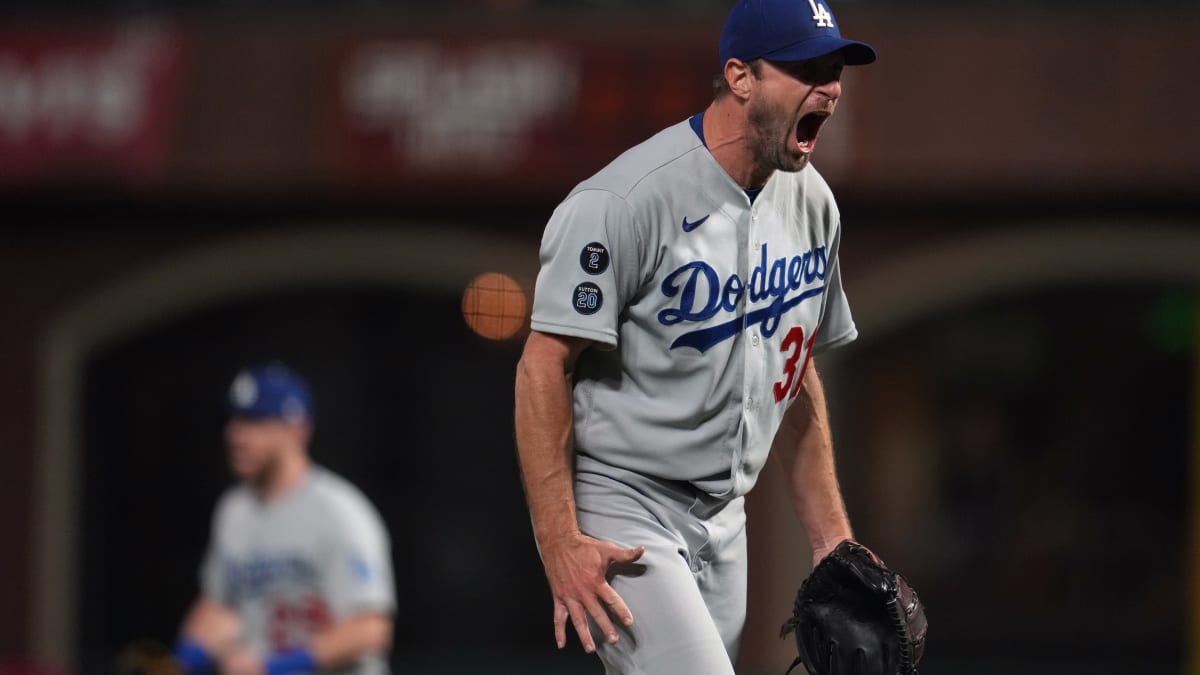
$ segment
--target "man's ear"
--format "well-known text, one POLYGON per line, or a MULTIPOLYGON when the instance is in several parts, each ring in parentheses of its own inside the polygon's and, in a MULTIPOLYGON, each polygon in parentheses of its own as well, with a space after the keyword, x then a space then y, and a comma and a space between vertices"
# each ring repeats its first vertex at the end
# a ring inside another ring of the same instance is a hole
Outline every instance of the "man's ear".
POLYGON ((724 75, 730 91, 734 96, 743 101, 748 99, 753 86, 752 80, 756 79, 749 65, 745 62, 736 58, 731 58, 725 63, 724 75))

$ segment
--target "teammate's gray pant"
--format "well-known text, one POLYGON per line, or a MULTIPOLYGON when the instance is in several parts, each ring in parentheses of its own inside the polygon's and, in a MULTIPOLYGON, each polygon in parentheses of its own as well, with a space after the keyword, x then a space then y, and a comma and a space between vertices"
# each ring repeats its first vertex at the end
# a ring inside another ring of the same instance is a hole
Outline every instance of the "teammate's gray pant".
POLYGON ((627 547, 646 546, 646 554, 635 564, 614 569, 609 582, 630 608, 635 624, 627 630, 614 620, 621 640, 610 646, 592 625, 598 653, 610 675, 732 675, 745 617, 747 560, 744 504, 742 498, 726 501, 713 498, 684 483, 653 479, 598 463, 586 457, 578 457, 575 488, 579 521, 583 533, 627 547))

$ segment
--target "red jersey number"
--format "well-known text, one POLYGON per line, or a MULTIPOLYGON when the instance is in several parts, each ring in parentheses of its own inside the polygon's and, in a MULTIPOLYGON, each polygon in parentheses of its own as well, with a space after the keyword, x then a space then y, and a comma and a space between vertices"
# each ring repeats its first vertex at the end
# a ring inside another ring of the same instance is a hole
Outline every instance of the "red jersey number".
POLYGON ((328 626, 331 622, 327 605, 320 596, 311 595, 293 602, 278 601, 274 604, 271 618, 270 639, 272 649, 278 653, 304 645, 312 634, 328 626))
POLYGON ((784 364, 784 380, 775 383, 773 388, 774 396, 776 403, 782 402, 785 398, 794 399, 798 393, 811 357, 817 329, 810 335, 806 345, 803 327, 798 325, 792 327, 787 334, 781 344, 780 351, 786 353, 791 351, 784 364), (797 373, 797 363, 801 364, 797 373))

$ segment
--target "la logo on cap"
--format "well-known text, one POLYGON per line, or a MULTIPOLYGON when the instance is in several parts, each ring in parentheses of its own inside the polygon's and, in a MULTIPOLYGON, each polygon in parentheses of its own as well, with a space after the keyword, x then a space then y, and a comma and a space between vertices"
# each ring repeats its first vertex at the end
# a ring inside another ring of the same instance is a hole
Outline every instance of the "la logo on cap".
POLYGON ((834 27, 832 16, 825 6, 814 0, 808 0, 813 12, 813 17, 817 27, 832 28, 834 27))
POLYGON ((258 388, 254 376, 248 372, 241 372, 235 379, 231 387, 231 396, 236 406, 243 408, 247 408, 252 406, 256 403, 258 396, 258 388))

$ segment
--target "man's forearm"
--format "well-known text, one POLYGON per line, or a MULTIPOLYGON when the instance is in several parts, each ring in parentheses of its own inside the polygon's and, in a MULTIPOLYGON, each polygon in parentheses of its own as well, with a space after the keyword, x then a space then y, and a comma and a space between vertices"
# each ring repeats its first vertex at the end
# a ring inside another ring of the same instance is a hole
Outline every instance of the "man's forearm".
MULTIPOLYGON (((515 424, 518 453, 525 490, 537 541, 541 545, 555 538, 578 530, 572 479, 572 457, 571 434, 572 413, 569 378, 556 354, 537 349, 527 348, 517 370, 515 400, 515 424)), ((544 336, 533 340, 550 340, 544 336)))
POLYGON ((392 635, 392 621, 387 615, 370 613, 353 616, 313 635, 309 647, 315 663, 322 668, 338 668, 349 664, 365 655, 386 653, 391 643, 392 635))
POLYGON ((184 673, 206 672, 229 651, 236 648, 240 640, 241 626, 239 618, 229 609, 202 594, 193 604, 181 627, 178 640, 173 651, 176 662, 184 673))
POLYGON ((218 655, 231 646, 237 644, 241 636, 241 622, 234 612, 213 600, 201 595, 193 605, 183 623, 180 633, 181 639, 194 643, 212 656, 218 655))
POLYGON ((827 411, 823 388, 814 368, 809 368, 799 398, 789 412, 792 422, 786 430, 782 443, 792 446, 783 452, 790 494, 796 512, 807 534, 816 558, 822 557, 844 539, 853 537, 837 478, 827 411))

